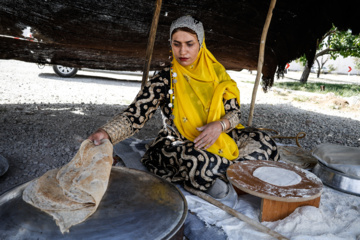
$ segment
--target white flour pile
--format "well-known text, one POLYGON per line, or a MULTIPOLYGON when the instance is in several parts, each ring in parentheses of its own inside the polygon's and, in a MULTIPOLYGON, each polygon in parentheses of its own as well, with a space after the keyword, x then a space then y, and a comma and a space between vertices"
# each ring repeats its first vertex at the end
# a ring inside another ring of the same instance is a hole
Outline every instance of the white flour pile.
MULTIPOLYGON (((347 239, 360 240, 360 197, 342 193, 325 186, 324 187, 319 208, 308 206, 298 208, 290 215, 284 219, 273 222, 263 222, 262 224, 275 231, 292 240, 342 240, 347 239)), ((256 239, 269 240, 274 238, 266 234, 259 231, 248 224, 228 214, 216 207, 194 196, 186 196, 188 204, 190 210, 196 214, 209 225, 215 225, 222 228, 227 235, 229 240, 245 240, 256 239)), ((258 220, 260 209, 261 199, 247 194, 239 197, 239 201, 237 205, 236 210, 253 219, 258 220)))

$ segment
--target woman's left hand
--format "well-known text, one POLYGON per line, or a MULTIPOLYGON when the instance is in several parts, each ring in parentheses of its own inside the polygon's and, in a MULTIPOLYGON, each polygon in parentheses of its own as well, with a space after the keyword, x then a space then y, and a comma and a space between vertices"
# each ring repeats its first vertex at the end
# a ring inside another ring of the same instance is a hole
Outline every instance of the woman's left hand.
POLYGON ((196 129, 202 133, 194 140, 195 146, 197 148, 202 148, 206 149, 213 145, 220 135, 222 131, 222 126, 220 122, 218 121, 214 121, 216 122, 212 122, 201 127, 199 127, 196 129))
POLYGON ((89 136, 88 139, 92 141, 96 146, 101 144, 101 140, 106 139, 110 139, 109 135, 108 134, 105 130, 101 129, 98 129, 98 130, 89 136))

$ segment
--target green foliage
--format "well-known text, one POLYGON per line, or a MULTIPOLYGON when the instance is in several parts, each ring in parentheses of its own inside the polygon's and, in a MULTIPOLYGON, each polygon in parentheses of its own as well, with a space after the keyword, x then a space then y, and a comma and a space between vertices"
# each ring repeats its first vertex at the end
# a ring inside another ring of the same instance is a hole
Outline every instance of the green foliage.
POLYGON ((354 58, 355 69, 359 69, 360 71, 360 58, 354 58))
POLYGON ((305 66, 305 65, 307 61, 305 54, 297 60, 299 60, 299 62, 303 65, 301 66, 305 66))
MULTIPOLYGON (((360 35, 353 35, 351 30, 342 31, 338 30, 334 25, 323 37, 323 38, 318 45, 316 57, 319 57, 326 54, 330 54, 332 60, 334 60, 341 55, 345 58, 348 57, 360 57, 360 35)), ((307 60, 305 55, 304 55, 297 60, 303 64, 301 65, 305 66, 307 60)))
POLYGON ((343 56, 344 58, 349 57, 360 57, 360 40, 359 35, 353 35, 351 30, 342 31, 338 30, 335 26, 333 26, 328 37, 319 45, 319 49, 323 49, 323 48, 332 50, 328 53, 330 53, 332 59, 336 59, 339 55, 343 56))
POLYGON ((297 82, 282 82, 280 83, 274 83, 274 86, 277 87, 291 90, 295 90, 311 92, 322 93, 326 94, 327 93, 332 92, 336 95, 344 97, 359 96, 360 94, 360 85, 350 84, 341 84, 319 83, 320 82, 312 83, 300 84, 297 82), (321 91, 321 85, 325 85, 325 91, 321 91))
POLYGON ((336 69, 333 64, 329 64, 328 66, 329 72, 327 73, 330 73, 335 70, 336 70, 336 69))
POLYGON ((311 99, 309 97, 303 96, 296 96, 298 97, 294 97, 293 100, 301 102, 307 102, 311 99))

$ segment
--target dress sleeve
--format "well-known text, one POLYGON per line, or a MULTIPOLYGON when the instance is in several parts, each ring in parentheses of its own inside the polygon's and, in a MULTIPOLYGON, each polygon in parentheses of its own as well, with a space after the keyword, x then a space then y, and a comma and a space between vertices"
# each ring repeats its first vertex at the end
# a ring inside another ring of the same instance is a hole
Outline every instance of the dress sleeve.
POLYGON ((235 97, 234 99, 225 100, 224 102, 225 114, 222 118, 222 119, 226 119, 230 122, 230 126, 227 131, 228 132, 229 132, 237 126, 240 122, 241 118, 241 114, 240 107, 235 97))
POLYGON ((115 144, 133 135, 138 132, 153 115, 165 98, 165 86, 167 79, 160 74, 159 74, 145 84, 145 86, 141 89, 132 103, 128 107, 125 111, 119 114, 114 117, 107 123, 100 128, 105 130, 108 134, 112 143, 115 144))

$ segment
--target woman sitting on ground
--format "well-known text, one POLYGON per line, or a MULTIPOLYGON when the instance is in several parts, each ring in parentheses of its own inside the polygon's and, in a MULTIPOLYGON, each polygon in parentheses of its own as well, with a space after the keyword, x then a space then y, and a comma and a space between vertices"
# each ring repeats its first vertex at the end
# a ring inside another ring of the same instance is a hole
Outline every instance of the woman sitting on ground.
POLYGON ((208 193, 218 199, 224 198, 229 194, 230 184, 226 184, 226 170, 231 164, 245 160, 278 160, 279 156, 275 142, 265 133, 252 129, 245 128, 240 123, 240 94, 236 84, 227 73, 224 67, 220 64, 206 47, 202 23, 189 16, 183 16, 172 23, 170 30, 170 39, 173 59, 170 67, 164 69, 145 84, 135 99, 124 112, 116 116, 89 137, 97 145, 104 137, 115 144, 131 136, 140 130, 160 106, 165 122, 164 126, 160 131, 156 139, 152 142, 141 160, 148 170, 172 182, 185 184, 185 185, 208 193))

